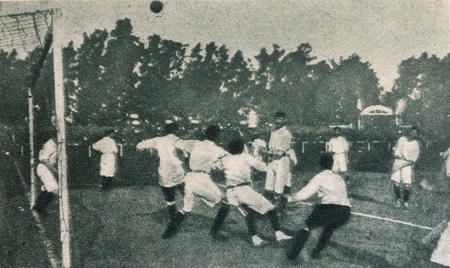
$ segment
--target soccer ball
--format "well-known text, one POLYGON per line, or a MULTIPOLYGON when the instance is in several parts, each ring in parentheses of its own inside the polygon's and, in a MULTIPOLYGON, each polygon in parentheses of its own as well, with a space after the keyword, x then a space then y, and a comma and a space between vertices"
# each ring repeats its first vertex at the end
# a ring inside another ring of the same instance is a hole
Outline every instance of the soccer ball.
POLYGON ((162 11, 163 7, 163 3, 161 1, 155 0, 157 1, 152 1, 150 5, 150 10, 154 13, 160 13, 162 11))

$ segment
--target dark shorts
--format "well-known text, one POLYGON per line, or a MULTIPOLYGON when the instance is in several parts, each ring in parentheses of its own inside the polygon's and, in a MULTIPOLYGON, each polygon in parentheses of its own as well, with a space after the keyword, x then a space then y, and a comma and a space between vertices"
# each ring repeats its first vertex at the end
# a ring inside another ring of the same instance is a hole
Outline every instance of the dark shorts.
POLYGON ((175 200, 176 191, 179 191, 183 196, 184 194, 184 190, 185 186, 184 182, 182 183, 181 183, 171 187, 165 187, 161 186, 162 192, 166 201, 169 202, 174 202, 175 200))
POLYGON ((320 205, 316 205, 312 212, 306 220, 305 223, 309 229, 313 229, 321 227, 328 228, 336 229, 348 222, 351 216, 351 208, 347 206, 328 204, 324 204, 320 205))

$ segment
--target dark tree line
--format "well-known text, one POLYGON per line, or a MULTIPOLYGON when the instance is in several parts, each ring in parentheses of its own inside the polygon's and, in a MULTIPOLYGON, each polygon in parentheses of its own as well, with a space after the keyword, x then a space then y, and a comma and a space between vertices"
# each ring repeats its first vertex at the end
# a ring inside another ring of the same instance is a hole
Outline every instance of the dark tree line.
MULTIPOLYGON (((402 114, 403 120, 418 122, 430 129, 435 129, 443 123, 449 113, 449 68, 448 55, 442 59, 424 54, 417 59, 413 57, 402 62, 399 66, 399 76, 391 93, 385 94, 374 71, 369 62, 363 62, 357 53, 338 60, 317 61, 312 48, 308 43, 301 43, 294 52, 287 52, 275 43, 271 49, 262 48, 252 60, 246 58, 240 49, 231 55, 226 46, 211 42, 205 45, 197 44, 192 46, 171 40, 166 40, 157 35, 150 35, 144 44, 134 33, 130 19, 118 20, 114 31, 96 30, 92 33, 83 35, 83 43, 76 49, 71 42, 64 50, 64 73, 69 121, 75 125, 101 125, 128 126, 131 115, 136 114, 144 126, 159 123, 166 119, 177 118, 181 120, 196 119, 206 122, 238 123, 246 119, 250 110, 257 111, 263 123, 268 121, 275 110, 285 110, 293 124, 313 126, 333 124, 355 124, 358 114, 357 103, 359 98, 364 105, 383 104, 395 109, 398 99, 408 103, 402 114), (413 100, 409 97, 414 90, 421 92, 422 97, 413 100)), ((15 52, 0 52, 0 110, 0 119, 7 123, 24 122, 27 115, 27 98, 21 82, 41 52, 37 49, 24 59, 19 59, 15 52)), ((53 66, 50 53, 34 91, 42 122, 52 114, 53 101, 53 66)))

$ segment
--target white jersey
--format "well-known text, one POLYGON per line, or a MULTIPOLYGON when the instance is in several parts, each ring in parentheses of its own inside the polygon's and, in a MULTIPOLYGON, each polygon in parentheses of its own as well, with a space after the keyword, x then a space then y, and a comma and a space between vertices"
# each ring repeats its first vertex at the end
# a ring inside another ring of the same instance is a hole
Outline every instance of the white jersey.
POLYGON ((269 144, 269 149, 273 152, 278 152, 280 151, 285 153, 290 149, 291 145, 292 136, 289 130, 285 126, 273 131, 271 134, 269 144))
POLYGON ((261 171, 266 171, 266 164, 247 154, 239 154, 237 155, 230 155, 223 158, 222 161, 226 179, 227 191, 227 199, 230 204, 236 206, 245 205, 251 208, 261 214, 264 214, 268 211, 274 208, 274 205, 251 187, 252 182, 251 177, 252 168, 261 171))
POLYGON ((52 139, 49 139, 43 146, 39 152, 39 156, 38 157, 39 161, 43 163, 49 167, 51 169, 55 171, 57 167, 57 146, 56 142, 52 139))
POLYGON ((350 206, 350 202, 347 195, 347 190, 346 185, 344 181, 340 175, 336 174, 330 170, 325 170, 313 177, 309 183, 296 194, 293 196, 293 200, 299 200, 297 201, 305 200, 317 193, 319 198, 321 199, 321 204, 332 204, 346 206, 350 206))
POLYGON ((180 140, 174 145, 179 149, 190 154, 189 167, 192 171, 202 171, 209 172, 215 168, 220 167, 220 163, 220 159, 229 154, 224 149, 218 146, 214 142, 207 140, 202 141, 192 140, 180 140))
POLYGON ((177 157, 175 143, 180 139, 173 134, 170 134, 165 136, 145 140, 138 143, 136 147, 138 150, 151 149, 156 149, 160 160, 158 171, 159 175, 159 182, 161 186, 166 187, 172 187, 179 184, 183 182, 185 174, 185 171, 183 167, 183 162, 177 157))
POLYGON ((402 136, 403 137, 400 137, 396 144, 394 148, 394 154, 395 158, 409 161, 416 162, 419 156, 420 151, 420 147, 418 142, 417 140, 413 140, 409 141, 407 138, 402 136))
POLYGON ((266 164, 252 156, 247 154, 241 154, 237 155, 228 155, 222 159, 222 164, 224 169, 226 180, 226 186, 234 185, 238 185, 242 183, 251 183, 251 174, 253 168, 260 171, 266 171, 266 164))
POLYGON ((41 163, 38 164, 36 168, 36 174, 40 179, 43 185, 42 186, 43 190, 50 192, 57 193, 59 187, 57 181, 56 177, 57 167, 57 157, 58 159, 57 150, 57 144, 53 139, 49 139, 43 146, 39 153, 38 158, 41 163))
POLYGON ((196 196, 200 197, 207 205, 213 207, 221 201, 222 197, 222 193, 218 187, 213 181, 210 176, 210 171, 217 168, 222 168, 220 159, 226 156, 228 153, 213 142, 208 140, 201 141, 193 140, 181 140, 175 144, 175 146, 190 155, 189 167, 191 171, 186 174, 185 181, 185 190, 183 211, 188 212, 192 211, 194 204, 194 200, 196 196))
POLYGON ((340 136, 330 139, 329 144, 329 151, 335 154, 338 154, 347 153, 349 149, 349 145, 346 139, 342 136, 340 136))
POLYGON ((93 149, 98 151, 102 154, 100 162, 100 176, 110 177, 114 177, 116 170, 116 162, 118 150, 117 144, 113 138, 106 136, 92 145, 93 149))

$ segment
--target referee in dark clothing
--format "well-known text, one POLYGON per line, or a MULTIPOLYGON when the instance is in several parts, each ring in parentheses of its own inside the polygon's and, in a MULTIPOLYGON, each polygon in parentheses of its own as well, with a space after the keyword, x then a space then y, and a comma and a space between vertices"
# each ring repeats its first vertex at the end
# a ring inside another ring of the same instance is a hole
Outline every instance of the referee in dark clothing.
POLYGON ((312 252, 311 257, 316 259, 320 257, 320 252, 326 247, 332 236, 333 232, 348 222, 351 216, 351 206, 347 194, 347 188, 345 182, 341 176, 331 171, 333 164, 333 159, 331 155, 327 154, 321 157, 319 161, 319 166, 323 169, 320 173, 313 177, 307 185, 296 194, 288 196, 288 202, 296 202, 308 199, 317 193, 321 201, 315 207, 305 222, 306 227, 298 231, 292 240, 292 244, 287 253, 287 258, 292 260, 296 259, 309 237, 310 231, 316 228, 322 227, 323 229, 318 242, 312 252))

